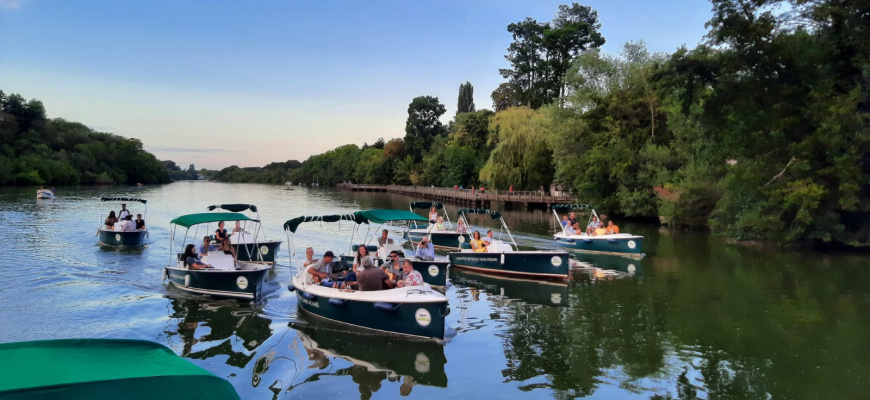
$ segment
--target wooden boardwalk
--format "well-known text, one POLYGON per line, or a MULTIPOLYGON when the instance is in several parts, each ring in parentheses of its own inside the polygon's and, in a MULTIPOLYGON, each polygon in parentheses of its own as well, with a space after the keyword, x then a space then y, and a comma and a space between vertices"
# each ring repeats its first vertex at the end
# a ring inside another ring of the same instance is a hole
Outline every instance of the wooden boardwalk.
POLYGON ((493 204, 498 204, 503 206, 522 205, 528 208, 542 207, 548 207, 554 204, 565 204, 574 203, 575 199, 571 196, 554 196, 542 191, 517 191, 511 192, 504 190, 485 190, 482 194, 479 190, 473 191, 469 189, 460 189, 437 187, 386 185, 354 184, 344 183, 336 185, 339 189, 353 191, 384 192, 396 193, 416 197, 420 200, 430 200, 455 203, 478 207, 489 207, 493 204))

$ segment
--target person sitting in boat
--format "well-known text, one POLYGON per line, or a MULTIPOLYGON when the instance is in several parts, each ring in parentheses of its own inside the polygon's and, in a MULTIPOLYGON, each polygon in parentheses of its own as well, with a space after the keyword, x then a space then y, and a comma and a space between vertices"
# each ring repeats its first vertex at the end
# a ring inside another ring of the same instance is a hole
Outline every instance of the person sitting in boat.
POLYGON ((396 287, 419 286, 423 285, 423 280, 422 276, 419 271, 414 270, 412 264, 410 260, 403 260, 402 264, 404 275, 404 279, 397 282, 396 287))
POLYGON ((380 247, 384 247, 387 243, 392 244, 393 240, 388 238, 388 231, 387 229, 383 229, 382 234, 378 239, 378 246, 380 247))
POLYGON ((438 216, 438 214, 435 206, 432 206, 430 210, 429 217, 430 223, 436 223, 438 216))
POLYGON ((359 244, 357 250, 357 254, 355 255, 353 264, 352 271, 347 274, 344 280, 346 282, 336 286, 343 289, 352 289, 357 287, 358 274, 365 266, 374 266, 374 261, 371 256, 368 255, 368 250, 364 244, 359 244))
POLYGON ((228 238, 218 241, 219 245, 217 250, 222 251, 226 254, 230 254, 233 256, 234 264, 235 266, 237 262, 237 258, 235 248, 230 244, 230 240, 228 238))
POLYGON ((227 231, 224 227, 225 225, 224 221, 220 221, 218 224, 218 228, 215 232, 215 238, 219 243, 224 239, 228 239, 229 237, 227 231))
POLYGON ((415 256, 424 261, 434 261, 434 247, 429 240, 427 236, 423 236, 415 253, 415 256))
POLYGON ((127 231, 128 219, 125 217, 119 219, 119 222, 114 225, 114 231, 119 232, 123 232, 127 231))
POLYGON ((460 218, 458 221, 457 226, 457 233, 463 234, 467 233, 467 229, 463 221, 464 220, 460 218))
POLYGON ((436 225, 435 226, 435 230, 440 231, 445 231, 446 229, 444 222, 443 217, 439 216, 437 219, 436 225))
POLYGON ((619 234, 620 232, 619 227, 613 223, 612 219, 611 221, 608 221, 608 225, 606 230, 606 234, 619 234))
POLYGON ((574 229, 575 231, 580 232, 579 224, 577 219, 576 218, 576 213, 572 212, 570 214, 569 220, 570 224, 574 229))
POLYGON ((121 209, 118 214, 118 215, 119 220, 124 220, 130 214, 129 210, 126 209, 126 204, 121 204, 121 209))
POLYGON ((115 211, 110 211, 109 215, 108 216, 105 221, 105 229, 112 230, 114 229, 114 225, 118 222, 118 220, 116 216, 115 211))
POLYGON ((476 252, 487 252, 487 243, 480 238, 480 231, 474 231, 472 240, 470 242, 472 249, 476 252))
POLYGON ((599 223, 598 219, 594 216, 593 216, 586 228, 586 234, 591 235, 595 233, 595 229, 597 229, 599 224, 599 223))
POLYGON ((203 244, 199 247, 199 253, 203 256, 207 256, 209 251, 212 251, 217 250, 217 246, 213 245, 211 245, 211 238, 208 236, 204 236, 203 240, 203 244))
POLYGON ((570 224, 569 224, 564 227, 564 229, 566 234, 569 235, 576 235, 577 233, 574 229, 570 224))
POLYGON ((401 279, 402 274, 402 270, 400 261, 404 255, 401 251, 393 250, 395 251, 391 251, 387 258, 388 259, 381 267, 391 278, 396 280, 401 279))
POLYGON ((380 268, 376 268, 372 263, 367 262, 362 264, 361 269, 357 271, 356 277, 358 289, 362 291, 373 291, 387 289, 395 287, 396 281, 390 278, 388 274, 380 268))
POLYGON ((245 232, 243 228, 240 225, 240 221, 236 221, 235 224, 235 226, 232 232, 232 233, 236 233, 240 232, 244 233, 245 232))
POLYGON ((143 218, 142 219, 142 214, 137 214, 137 217, 135 221, 135 229, 138 230, 145 230, 146 228, 145 222, 143 218))
POLYGON ((212 268, 211 264, 206 264, 202 262, 196 252, 195 245, 193 244, 188 244, 185 249, 183 256, 184 261, 186 266, 190 269, 199 269, 212 268))
POLYGON ((321 260, 316 260, 306 268, 305 283, 308 284, 319 284, 328 277, 328 267, 334 259, 334 254, 330 251, 326 251, 321 260))
POLYGON ((494 240, 494 234, 492 230, 488 230, 486 235, 483 239, 484 243, 485 241, 488 247, 492 242, 494 240))
POLYGON ((128 215, 126 218, 126 223, 124 227, 124 231, 127 232, 131 232, 136 231, 136 223, 133 219, 132 215, 128 215))
POLYGON ((306 247, 306 258, 303 264, 303 267, 306 267, 318 261, 318 259, 314 259, 313 257, 314 255, 314 251, 312 247, 308 247, 307 249, 306 247))
POLYGON ((563 215, 561 222, 561 224, 563 228, 568 228, 566 227, 571 226, 571 224, 569 220, 567 215, 563 215))

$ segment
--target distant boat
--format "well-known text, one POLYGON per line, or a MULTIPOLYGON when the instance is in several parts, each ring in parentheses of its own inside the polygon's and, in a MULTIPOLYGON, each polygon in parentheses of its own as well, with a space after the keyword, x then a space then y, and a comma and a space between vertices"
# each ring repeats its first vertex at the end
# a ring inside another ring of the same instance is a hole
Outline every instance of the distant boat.
POLYGON ((0 399, 64 399, 68 400, 85 399, 95 400, 122 399, 139 399, 184 400, 202 398, 213 400, 236 400, 240 398, 229 382, 178 356, 169 348, 149 341, 120 339, 63 339, 0 344, 0 357, 6 366, 0 382, 0 399))
MULTIPOLYGON (((555 218, 556 230, 554 239, 561 247, 589 252, 637 257, 642 257, 643 236, 635 235, 626 233, 590 235, 585 232, 577 232, 570 234, 561 224, 557 210, 571 211, 575 209, 589 209, 592 217, 598 217, 592 206, 584 204, 558 204, 551 207, 555 218)), ((586 227, 581 225, 581 229, 586 227)))
MULTIPOLYGON (((121 231, 117 231, 106 226, 101 213, 100 227, 97 231, 98 240, 102 244, 112 246, 141 246, 145 244, 145 240, 148 236, 147 224, 143 230, 121 231)), ((138 198, 116 197, 102 197, 100 202, 138 202, 143 204, 145 208, 143 214, 147 215, 147 200, 138 198)), ((114 226, 119 226, 122 221, 117 221, 114 226)), ((135 219, 131 222, 135 223, 135 219)))
POLYGON ((54 199, 55 195, 54 191, 53 191, 49 189, 38 189, 36 195, 37 199, 54 199))
POLYGON ((453 228, 452 224, 449 218, 449 214, 441 202, 417 201, 410 203, 410 208, 413 213, 417 209, 429 209, 434 206, 438 210, 443 210, 443 215, 447 217, 447 225, 452 229, 437 230, 434 223, 425 224, 421 225, 413 224, 411 229, 407 231, 405 238, 410 241, 415 245, 419 243, 424 236, 430 237, 431 242, 436 249, 456 251, 460 250, 461 243, 466 242, 471 239, 466 226, 461 226, 465 232, 459 232, 453 228))
MULTIPOLYGON (((257 233, 253 234, 249 233, 249 229, 257 228, 259 230, 261 225, 253 226, 246 222, 242 221, 244 225, 241 232, 231 232, 235 228, 230 228, 230 238, 231 244, 236 250, 238 261, 262 262, 273 265, 278 251, 283 241, 281 240, 257 239, 257 233)), ((252 204, 220 204, 207 207, 208 211, 222 210, 237 213, 243 213, 249 210, 249 217, 261 224, 257 206, 252 204)))

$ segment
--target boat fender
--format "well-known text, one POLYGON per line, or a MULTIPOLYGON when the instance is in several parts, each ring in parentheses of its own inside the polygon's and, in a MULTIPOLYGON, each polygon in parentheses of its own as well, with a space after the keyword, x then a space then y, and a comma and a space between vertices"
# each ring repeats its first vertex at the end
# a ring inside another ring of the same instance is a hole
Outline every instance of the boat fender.
POLYGON ((339 307, 344 306, 344 305, 346 301, 345 299, 334 298, 330 298, 329 300, 329 304, 335 306, 339 307))
POLYGON ((607 242, 612 243, 616 243, 619 241, 616 239, 614 239, 610 238, 612 239, 607 239, 607 242))
POLYGON ((583 242, 586 243, 592 243, 592 239, 583 239, 583 242))
POLYGON ((289 286, 288 284, 288 290, 291 292, 295 291, 296 289, 294 285, 290 284, 289 286))
POLYGON ((184 281, 184 285, 185 287, 189 287, 190 285, 190 275, 185 275, 184 281))
POLYGON ((451 310, 449 306, 449 304, 446 308, 445 306, 445 313, 441 316, 445 317, 449 315, 450 315, 451 310))
POLYGON ((502 253, 500 258, 500 262, 503 266, 505 263, 505 257, 504 253, 502 253))
POLYGON ((162 279, 164 282, 167 278, 167 272, 165 268, 162 271, 162 279))
POLYGON ((399 306, 399 304, 395 304, 384 302, 374 302, 374 307, 382 311, 395 311, 399 306))
POLYGON ((318 297, 317 296, 307 292, 301 292, 301 296, 306 299, 309 300, 314 300, 318 297))

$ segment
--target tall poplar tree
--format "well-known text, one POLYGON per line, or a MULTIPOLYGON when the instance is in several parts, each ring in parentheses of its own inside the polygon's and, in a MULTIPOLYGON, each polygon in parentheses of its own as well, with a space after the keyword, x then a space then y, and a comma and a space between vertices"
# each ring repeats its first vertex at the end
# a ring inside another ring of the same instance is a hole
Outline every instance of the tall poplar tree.
POLYGON ((473 112, 475 111, 475 107, 473 99, 473 85, 469 82, 463 83, 465 84, 460 84, 459 91, 457 110, 457 114, 462 113, 473 112))

